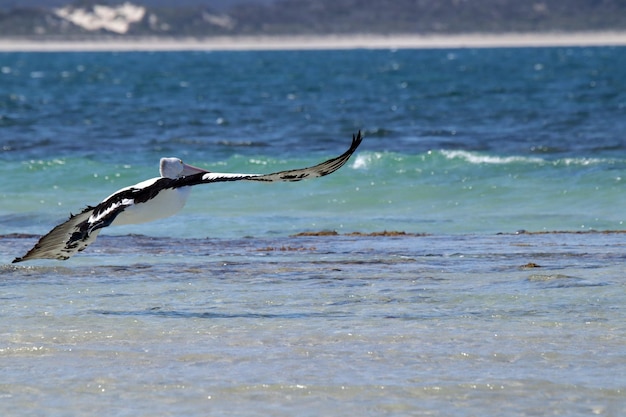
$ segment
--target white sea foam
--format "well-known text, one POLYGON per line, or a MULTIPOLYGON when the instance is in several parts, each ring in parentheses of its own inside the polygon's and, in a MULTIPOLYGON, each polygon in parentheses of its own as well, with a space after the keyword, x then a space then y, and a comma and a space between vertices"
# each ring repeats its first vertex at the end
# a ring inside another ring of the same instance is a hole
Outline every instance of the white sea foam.
POLYGON ((574 165, 578 165, 583 166, 618 162, 614 159, 598 158, 586 158, 566 158, 556 161, 555 164, 562 164, 567 166, 574 165))
POLYGON ((354 169, 366 169, 370 167, 374 161, 379 160, 383 158, 383 153, 377 152, 372 153, 360 153, 354 157, 354 161, 351 166, 354 169))
POLYGON ((535 157, 511 156, 501 156, 487 155, 461 150, 444 150, 440 152, 448 159, 461 159, 474 164, 509 164, 518 162, 535 163, 542 163, 546 160, 535 157))

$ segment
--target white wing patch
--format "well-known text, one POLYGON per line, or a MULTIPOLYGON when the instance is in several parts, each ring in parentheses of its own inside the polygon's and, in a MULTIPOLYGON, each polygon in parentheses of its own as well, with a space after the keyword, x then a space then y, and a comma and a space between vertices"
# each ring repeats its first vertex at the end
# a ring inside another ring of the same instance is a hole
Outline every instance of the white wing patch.
POLYGON ((202 177, 202 181, 205 182, 219 181, 225 179, 241 179, 260 176, 263 174, 253 174, 231 173, 219 173, 211 172, 203 175, 202 177))
POLYGON ((119 202, 109 206, 103 211, 97 214, 92 214, 89 218, 88 222, 91 224, 95 224, 101 221, 105 218, 111 213, 119 209, 119 207, 125 206, 129 206, 134 204, 134 200, 130 199, 124 199, 119 202))

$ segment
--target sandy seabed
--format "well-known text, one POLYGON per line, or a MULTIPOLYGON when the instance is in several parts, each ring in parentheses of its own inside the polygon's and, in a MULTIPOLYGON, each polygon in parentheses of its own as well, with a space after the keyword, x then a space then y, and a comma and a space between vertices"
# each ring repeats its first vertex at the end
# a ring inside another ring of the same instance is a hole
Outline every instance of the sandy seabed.
POLYGON ((503 47, 603 46, 626 46, 626 32, 607 32, 566 32, 532 33, 474 34, 439 35, 367 35, 285 36, 231 36, 203 38, 141 38, 131 37, 115 39, 53 40, 12 39, 8 38, 0 39, 0 52, 21 51, 25 52, 84 51, 182 51, 189 50, 208 51, 231 50, 293 50, 348 49, 419 49, 474 48, 503 47))

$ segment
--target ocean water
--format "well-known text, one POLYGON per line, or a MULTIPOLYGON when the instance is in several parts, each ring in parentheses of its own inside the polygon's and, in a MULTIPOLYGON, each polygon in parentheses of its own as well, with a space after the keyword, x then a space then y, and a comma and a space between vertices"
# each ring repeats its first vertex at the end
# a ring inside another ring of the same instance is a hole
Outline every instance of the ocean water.
POLYGON ((91 53, 0 53, 0 345, 0 411, 2 415, 402 415, 619 416, 626 412, 625 180, 626 176, 626 47, 599 48, 518 48, 510 49, 91 53), (326 178, 287 184, 224 183, 195 187, 185 209, 174 217, 147 224, 106 229, 91 247, 69 260, 9 264, 59 222, 121 188, 158 175, 159 157, 173 156, 217 172, 269 172, 312 165, 343 152, 358 129, 365 133, 364 143, 345 167, 326 178))

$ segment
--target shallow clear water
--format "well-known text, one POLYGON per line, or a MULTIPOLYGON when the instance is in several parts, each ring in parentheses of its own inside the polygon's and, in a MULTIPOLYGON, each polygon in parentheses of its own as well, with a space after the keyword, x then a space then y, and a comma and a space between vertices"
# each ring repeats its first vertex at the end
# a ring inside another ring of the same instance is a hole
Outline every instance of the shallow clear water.
POLYGON ((100 53, 0 54, 0 223, 0 414, 5 415, 179 415, 403 415, 618 416, 626 412, 626 310, 624 233, 588 232, 624 229, 626 157, 626 48, 548 48, 536 49, 190 53, 100 53), (359 128, 367 137, 349 164, 328 178, 292 184, 216 184, 195 189, 185 209, 177 216, 144 225, 106 229, 92 246, 70 260, 9 264, 59 221, 123 187, 156 175, 160 156, 176 156, 214 171, 267 172, 310 165, 343 152, 359 128), (323 230, 337 230, 336 236, 294 236, 323 230), (370 236, 370 232, 405 231, 407 235, 370 236), (517 233, 567 230, 571 233, 517 233))
MULTIPOLYGON (((0 271, 2 285, 0 361, 3 369, 2 406, 7 416, 45 409, 47 414, 186 415, 223 414, 262 415, 423 415, 459 416, 475 414, 520 415, 619 415, 626 410, 623 369, 626 365, 626 293, 624 286, 624 246, 622 234, 548 234, 530 235, 387 237, 341 236, 227 240, 156 239, 145 237, 102 237, 97 250, 62 265, 25 267, 4 266, 0 271)), ((27 248, 27 239, 5 238, 2 242, 22 250, 27 248)))

